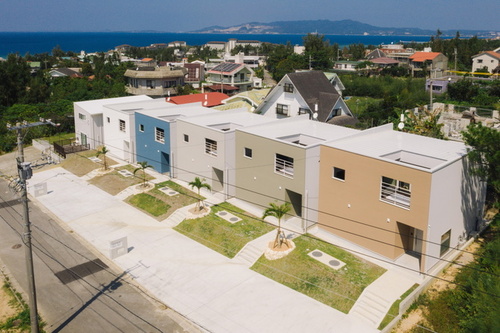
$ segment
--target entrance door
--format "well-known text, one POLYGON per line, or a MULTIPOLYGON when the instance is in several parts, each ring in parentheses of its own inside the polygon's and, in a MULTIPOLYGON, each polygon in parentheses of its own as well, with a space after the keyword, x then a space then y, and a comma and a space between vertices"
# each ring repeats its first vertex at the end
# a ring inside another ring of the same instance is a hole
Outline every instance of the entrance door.
POLYGON ((212 189, 217 192, 223 192, 224 190, 224 172, 221 170, 216 168, 212 168, 212 178, 213 180, 212 189))
POLYGON ((423 235, 423 231, 419 229, 410 226, 399 222, 397 222, 398 230, 400 234, 403 248, 405 252, 411 254, 415 256, 420 256, 422 252, 423 235))
POLYGON ((162 152, 161 153, 161 173, 170 172, 170 157, 168 153, 162 152))
POLYGON ((301 194, 287 189, 286 192, 286 201, 291 203, 291 207, 292 209, 290 213, 299 217, 303 216, 302 215, 302 196, 301 194))
POLYGON ((80 139, 81 145, 87 145, 87 135, 83 133, 81 133, 81 137, 80 139))

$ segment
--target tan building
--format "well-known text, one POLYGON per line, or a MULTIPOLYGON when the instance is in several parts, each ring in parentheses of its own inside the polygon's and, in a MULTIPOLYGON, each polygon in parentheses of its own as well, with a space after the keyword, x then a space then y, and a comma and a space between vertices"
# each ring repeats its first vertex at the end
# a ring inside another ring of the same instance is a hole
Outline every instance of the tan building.
POLYGON ((127 93, 134 95, 145 95, 153 97, 167 96, 169 94, 173 95, 177 94, 176 86, 184 86, 185 75, 189 72, 186 68, 171 68, 168 66, 163 67, 138 67, 134 69, 127 69, 124 75, 127 79, 127 84, 126 89, 127 93))
POLYGON ((477 228, 483 212, 484 194, 485 185, 467 171, 466 146, 462 143, 440 140, 396 131, 389 124, 367 130, 346 139, 322 145, 319 178, 319 206, 318 227, 393 260, 407 254, 418 258, 421 272, 427 272, 445 256, 448 250, 464 243, 477 228))

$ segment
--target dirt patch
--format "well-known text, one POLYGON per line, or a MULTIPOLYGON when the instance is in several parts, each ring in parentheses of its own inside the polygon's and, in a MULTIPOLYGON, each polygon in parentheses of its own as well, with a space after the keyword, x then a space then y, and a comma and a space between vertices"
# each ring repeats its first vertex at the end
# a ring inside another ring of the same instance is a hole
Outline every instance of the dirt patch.
MULTIPOLYGON (((0 283, 2 286, 0 289, 0 323, 4 323, 10 318, 14 317, 21 312, 21 306, 8 289, 4 286, 5 282, 4 276, 0 274, 0 283)), ((15 333, 20 332, 24 330, 12 328, 5 332, 15 333)))
MULTIPOLYGON (((67 170, 79 177, 81 177, 98 168, 103 168, 103 162, 95 162, 89 159, 89 157, 95 157, 97 152, 94 150, 88 150, 90 151, 81 152, 76 154, 72 154, 68 155, 66 159, 62 161, 60 165, 67 170)), ((118 163, 106 156, 108 167, 118 163)), ((100 159, 104 158, 101 155, 100 159)))
MULTIPOLYGON (((426 292, 430 299, 434 299, 441 292, 448 289, 452 289, 456 287, 454 284, 447 281, 454 281, 456 275, 462 266, 471 263, 475 258, 474 253, 480 248, 480 244, 477 240, 469 246, 455 261, 455 263, 446 268, 439 276, 443 280, 437 279, 434 281, 426 292)), ((418 308, 408 313, 406 317, 402 319, 392 332, 403 333, 410 333, 419 324, 423 324, 425 327, 425 320, 422 313, 426 310, 424 306, 419 306, 418 308)))

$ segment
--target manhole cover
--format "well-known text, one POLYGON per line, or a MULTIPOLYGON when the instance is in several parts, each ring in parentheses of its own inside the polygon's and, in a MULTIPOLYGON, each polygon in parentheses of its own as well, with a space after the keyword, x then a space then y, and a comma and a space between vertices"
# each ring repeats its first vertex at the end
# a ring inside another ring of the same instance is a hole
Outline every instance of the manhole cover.
POLYGON ((12 246, 12 249, 17 249, 23 246, 20 244, 16 244, 12 246))
POLYGON ((320 257, 324 254, 323 253, 318 251, 314 251, 313 253, 312 251, 312 256, 316 257, 320 257))
POLYGON ((177 193, 173 191, 169 191, 171 192, 167 192, 171 195, 173 195, 177 193))
POLYGON ((224 216, 228 214, 226 213, 228 212, 222 211, 218 213, 220 214, 218 215, 224 216))
POLYGON ((330 260, 329 263, 330 265, 335 267, 340 265, 340 262, 337 260, 330 260))
POLYGON ((238 222, 238 218, 236 217, 232 217, 228 220, 236 222, 237 220, 238 222))
POLYGON ((165 187, 164 187, 159 190, 163 191, 167 191, 169 189, 165 187))

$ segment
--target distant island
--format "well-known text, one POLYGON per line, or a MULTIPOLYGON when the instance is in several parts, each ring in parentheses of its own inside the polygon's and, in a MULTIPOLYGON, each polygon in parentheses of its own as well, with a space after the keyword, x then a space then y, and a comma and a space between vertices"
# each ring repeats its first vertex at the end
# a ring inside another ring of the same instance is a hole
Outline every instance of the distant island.
MULTIPOLYGON (((337 21, 323 20, 304 20, 302 21, 281 21, 266 23, 253 22, 227 27, 213 26, 189 32, 192 33, 231 34, 299 34, 316 33, 328 35, 389 35, 402 36, 406 35, 411 36, 428 36, 435 35, 437 30, 428 30, 417 28, 400 28, 378 27, 352 20, 341 20, 337 21)), ((499 33, 495 31, 474 30, 441 30, 443 36, 454 36, 459 31, 461 36, 496 37, 499 33)))

